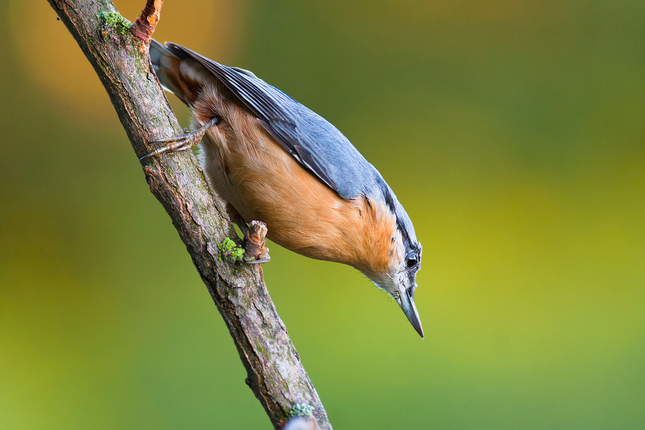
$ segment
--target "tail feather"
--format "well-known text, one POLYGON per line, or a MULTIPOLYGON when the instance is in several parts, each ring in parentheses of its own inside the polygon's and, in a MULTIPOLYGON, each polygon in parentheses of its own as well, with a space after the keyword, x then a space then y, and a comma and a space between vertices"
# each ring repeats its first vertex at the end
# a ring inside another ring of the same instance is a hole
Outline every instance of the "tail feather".
POLYGON ((157 73, 160 67, 160 63, 162 62, 164 57, 174 56, 170 51, 170 50, 160 43, 153 39, 149 46, 149 54, 151 63, 153 67, 153 70, 157 73))
POLYGON ((179 52, 175 52, 153 39, 149 46, 149 55, 152 67, 162 86, 168 91, 173 93, 190 107, 199 95, 203 86, 216 80, 214 75, 193 59, 184 55, 179 52))

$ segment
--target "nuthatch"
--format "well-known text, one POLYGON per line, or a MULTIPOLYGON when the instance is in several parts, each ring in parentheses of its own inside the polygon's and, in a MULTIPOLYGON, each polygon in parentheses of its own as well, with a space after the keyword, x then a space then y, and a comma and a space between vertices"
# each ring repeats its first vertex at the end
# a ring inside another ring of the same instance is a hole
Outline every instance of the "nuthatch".
POLYGON ((168 43, 164 46, 153 40, 149 51, 153 67, 162 85, 188 105, 201 132, 190 134, 180 139, 168 139, 165 146, 142 158, 173 150, 188 149, 201 139, 202 166, 211 186, 226 201, 230 217, 239 223, 260 220, 267 224, 269 239, 288 249, 308 257, 347 264, 359 270, 396 300, 417 332, 423 337, 422 327, 413 298, 416 286, 416 273, 420 269, 421 251, 411 220, 382 176, 333 125, 289 96, 245 70, 221 65, 179 45, 168 43))

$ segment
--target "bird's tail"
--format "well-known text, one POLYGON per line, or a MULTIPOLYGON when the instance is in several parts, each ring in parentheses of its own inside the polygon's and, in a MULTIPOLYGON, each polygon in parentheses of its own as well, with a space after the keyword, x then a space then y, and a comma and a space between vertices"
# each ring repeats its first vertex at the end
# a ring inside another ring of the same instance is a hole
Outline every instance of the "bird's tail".
POLYGON ((150 43, 149 48, 149 54, 151 63, 156 74, 159 71, 160 65, 165 57, 174 57, 170 50, 160 43, 153 39, 150 43))
POLYGON ((169 48, 154 40, 152 40, 149 46, 149 54, 152 67, 164 89, 173 93, 188 105, 191 105, 199 95, 203 86, 208 82, 214 79, 213 75, 195 60, 184 55, 180 52, 175 53, 169 48))

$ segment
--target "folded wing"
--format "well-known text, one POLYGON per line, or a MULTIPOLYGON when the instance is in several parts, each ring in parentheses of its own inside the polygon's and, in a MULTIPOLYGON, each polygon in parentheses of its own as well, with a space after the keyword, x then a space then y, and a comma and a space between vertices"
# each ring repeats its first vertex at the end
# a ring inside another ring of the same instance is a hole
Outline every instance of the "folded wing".
POLYGON ((186 48, 172 43, 166 43, 167 48, 175 55, 180 58, 192 57, 212 73, 255 114, 262 125, 280 144, 304 166, 343 198, 350 199, 375 192, 389 193, 389 189, 376 169, 362 156, 342 133, 326 120, 278 89, 268 84, 251 73, 241 69, 221 65, 186 48))

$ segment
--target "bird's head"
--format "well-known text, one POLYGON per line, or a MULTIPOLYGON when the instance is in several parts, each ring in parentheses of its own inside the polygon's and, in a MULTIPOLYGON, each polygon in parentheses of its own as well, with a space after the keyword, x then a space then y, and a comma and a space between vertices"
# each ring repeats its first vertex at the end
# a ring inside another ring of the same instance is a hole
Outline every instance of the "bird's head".
POLYGON ((364 198, 364 208, 368 209, 370 222, 364 224, 368 233, 362 237, 366 240, 361 247, 361 251, 356 253, 366 258, 355 266, 360 270, 380 288, 388 292, 391 297, 397 302, 416 331, 423 338, 423 330, 414 300, 414 295, 416 287, 416 275, 420 268, 422 248, 416 237, 413 225, 407 214, 387 185, 383 186, 385 198, 381 200, 364 198))
POLYGON ((386 271, 374 272, 367 274, 370 279, 379 287, 388 292, 391 297, 394 298, 405 314, 411 324, 421 337, 424 337, 422 326, 414 301, 414 294, 417 286, 416 281, 416 274, 420 270, 421 254, 422 249, 421 244, 415 241, 411 242, 397 229, 390 241, 391 245, 389 253, 389 263, 386 271))

